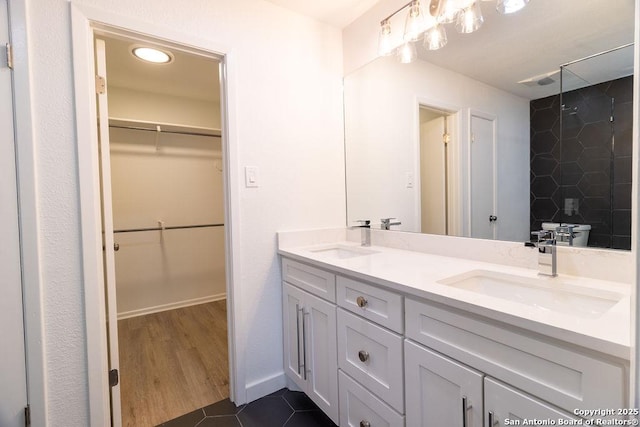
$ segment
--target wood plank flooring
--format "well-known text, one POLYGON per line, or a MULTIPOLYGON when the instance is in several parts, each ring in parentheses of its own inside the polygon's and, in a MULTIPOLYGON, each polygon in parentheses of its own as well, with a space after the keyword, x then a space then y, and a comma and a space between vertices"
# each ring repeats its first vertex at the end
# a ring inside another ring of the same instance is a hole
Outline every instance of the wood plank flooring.
POLYGON ((228 397, 228 356, 226 310, 226 300, 213 302, 118 321, 122 413, 123 427, 144 427, 157 425, 228 397))

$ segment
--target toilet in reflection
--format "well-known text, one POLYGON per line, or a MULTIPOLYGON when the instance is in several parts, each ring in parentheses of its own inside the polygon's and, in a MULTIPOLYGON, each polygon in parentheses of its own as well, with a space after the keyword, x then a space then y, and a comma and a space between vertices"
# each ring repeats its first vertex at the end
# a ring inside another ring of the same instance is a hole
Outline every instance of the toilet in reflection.
MULTIPOLYGON (((587 224, 576 224, 560 223, 546 222, 542 224, 542 229, 550 231, 556 231, 557 227, 571 225, 575 227, 574 229, 573 246, 582 247, 586 247, 588 242, 589 235, 591 228, 591 226, 587 224)), ((556 243, 558 245, 569 245, 568 238, 564 237, 558 237, 556 243)))

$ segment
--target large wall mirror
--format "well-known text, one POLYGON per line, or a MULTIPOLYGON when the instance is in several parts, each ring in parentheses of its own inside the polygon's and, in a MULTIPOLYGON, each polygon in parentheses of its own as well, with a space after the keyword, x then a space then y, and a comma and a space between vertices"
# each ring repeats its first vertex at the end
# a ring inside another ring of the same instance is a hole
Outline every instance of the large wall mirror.
POLYGON ((448 45, 432 52, 417 44, 418 60, 403 65, 395 55, 378 58, 345 76, 345 131, 348 226, 367 218, 376 226, 382 218, 396 218, 395 230, 516 241, 530 240, 531 231, 564 223, 577 224, 576 235, 584 238, 577 245, 624 249, 630 249, 631 210, 631 154, 634 0, 607 2, 592 0, 531 0, 523 10, 508 16, 497 14, 494 2, 480 2, 485 24, 473 34, 458 34, 447 27, 448 45))

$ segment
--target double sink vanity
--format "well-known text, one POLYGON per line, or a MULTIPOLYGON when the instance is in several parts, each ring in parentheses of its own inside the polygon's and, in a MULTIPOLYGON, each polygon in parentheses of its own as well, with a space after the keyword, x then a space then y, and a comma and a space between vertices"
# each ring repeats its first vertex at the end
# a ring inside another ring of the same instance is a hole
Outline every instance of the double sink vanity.
POLYGON ((558 256, 559 276, 542 277, 535 268, 536 250, 512 243, 372 230, 372 246, 361 247, 359 230, 338 229, 279 233, 279 251, 282 263, 285 374, 295 386, 306 393, 337 425, 358 427, 401 426, 469 427, 519 425, 583 425, 589 417, 598 420, 624 419, 629 402, 630 312, 630 285, 623 279, 613 281, 590 275, 586 266, 596 259, 613 269, 625 264, 626 255, 560 247, 558 256), (581 266, 585 265, 585 276, 566 274, 581 266), (523 424, 524 420, 548 424, 523 424))

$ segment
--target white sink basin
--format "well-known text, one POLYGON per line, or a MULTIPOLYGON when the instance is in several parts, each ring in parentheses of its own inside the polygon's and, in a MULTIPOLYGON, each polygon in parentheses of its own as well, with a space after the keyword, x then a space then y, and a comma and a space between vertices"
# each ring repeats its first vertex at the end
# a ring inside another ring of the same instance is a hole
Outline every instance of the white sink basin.
POLYGON ((334 246, 311 250, 312 253, 330 258, 345 259, 369 255, 373 254, 378 253, 377 251, 361 247, 354 246, 338 245, 334 246))
POLYGON ((522 304, 532 307, 544 312, 556 312, 583 318, 597 318, 601 316, 615 305, 624 297, 620 293, 577 286, 565 283, 560 278, 530 278, 483 270, 476 270, 445 279, 438 282, 442 284, 484 295, 522 304))

